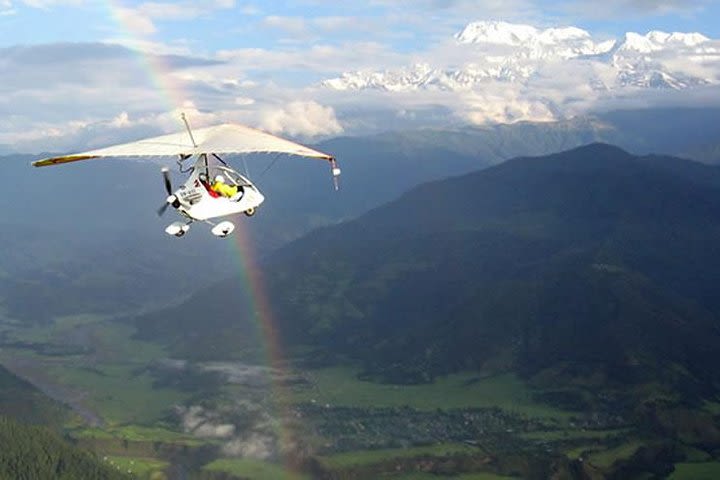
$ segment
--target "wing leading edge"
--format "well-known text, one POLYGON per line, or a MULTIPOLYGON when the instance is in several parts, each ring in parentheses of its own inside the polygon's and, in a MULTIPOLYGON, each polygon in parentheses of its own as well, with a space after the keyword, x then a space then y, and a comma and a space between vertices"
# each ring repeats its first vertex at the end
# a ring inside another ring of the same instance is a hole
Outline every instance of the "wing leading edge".
POLYGON ((35 168, 97 158, 116 157, 150 157, 206 154, 282 153, 334 161, 332 156, 299 144, 256 129, 236 124, 223 124, 192 131, 196 144, 194 146, 187 132, 165 135, 80 153, 43 159, 32 163, 35 168))

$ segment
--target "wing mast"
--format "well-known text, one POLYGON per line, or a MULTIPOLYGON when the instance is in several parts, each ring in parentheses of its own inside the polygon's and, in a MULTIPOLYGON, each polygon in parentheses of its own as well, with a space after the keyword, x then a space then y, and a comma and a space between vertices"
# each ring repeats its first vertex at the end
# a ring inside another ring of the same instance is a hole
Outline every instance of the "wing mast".
POLYGON ((181 115, 181 119, 182 119, 184 123, 194 148, 197 148, 197 143, 196 143, 194 138, 188 121, 186 117, 184 112, 182 112, 181 115))

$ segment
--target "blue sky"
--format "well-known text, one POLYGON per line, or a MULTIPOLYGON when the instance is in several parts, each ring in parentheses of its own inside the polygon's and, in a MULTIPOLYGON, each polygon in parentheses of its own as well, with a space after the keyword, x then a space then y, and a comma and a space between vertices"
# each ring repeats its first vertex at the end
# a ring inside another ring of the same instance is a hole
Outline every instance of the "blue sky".
MULTIPOLYGON (((346 2, 323 0, 286 0, 258 2, 239 0, 154 1, 130 0, 0 0, 0 65, 5 69, 0 84, 0 144, 60 149, 132 137, 140 132, 173 130, 179 111, 190 111, 197 122, 232 121, 247 122, 275 132, 303 136, 345 134, 367 130, 377 123, 373 118, 352 117, 379 107, 392 110, 399 123, 418 118, 418 112, 433 111, 433 119, 445 115, 451 121, 482 121, 505 118, 496 112, 466 112, 464 104, 484 105, 489 99, 512 104, 512 118, 539 111, 535 98, 541 96, 557 110, 557 95, 546 81, 536 91, 524 84, 519 101, 492 85, 464 93, 422 92, 392 94, 329 91, 320 87, 323 81, 356 71, 406 71, 419 62, 442 70, 450 60, 462 65, 477 60, 468 49, 461 52, 452 46, 452 36, 473 20, 497 20, 528 24, 541 28, 573 25, 589 31, 595 40, 619 38, 628 30, 643 33, 654 30, 697 32, 720 40, 720 0, 643 0, 373 0, 346 2)), ((701 62, 689 67, 712 80, 712 76, 701 62)), ((674 69, 677 58, 667 60, 674 69)), ((584 95, 579 87, 573 96, 584 95)))
POLYGON ((186 2, 47 0, 0 0, 0 25, 3 32, 2 45, 95 41, 126 38, 141 38, 178 46, 185 45, 196 53, 211 53, 218 50, 246 47, 271 47, 294 41, 313 43, 336 44, 361 38, 376 38, 401 51, 421 49, 439 36, 452 34, 471 20, 503 20, 530 23, 536 25, 574 25, 598 34, 618 36, 627 31, 645 32, 654 29, 670 31, 697 31, 713 38, 720 38, 720 1, 610 0, 601 4, 589 1, 468 1, 396 0, 356 2, 316 1, 271 1, 252 3, 229 0, 186 2), (155 30, 132 29, 141 22, 120 11, 135 12, 138 18, 145 17, 155 30))

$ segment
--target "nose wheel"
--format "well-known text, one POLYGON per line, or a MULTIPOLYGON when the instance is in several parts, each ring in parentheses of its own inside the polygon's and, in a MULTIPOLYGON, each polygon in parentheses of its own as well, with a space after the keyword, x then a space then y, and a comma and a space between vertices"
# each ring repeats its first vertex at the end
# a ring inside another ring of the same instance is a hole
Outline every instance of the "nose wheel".
POLYGON ((214 226, 211 230, 211 233, 217 237, 221 238, 225 238, 235 230, 235 226, 232 222, 224 221, 214 226))

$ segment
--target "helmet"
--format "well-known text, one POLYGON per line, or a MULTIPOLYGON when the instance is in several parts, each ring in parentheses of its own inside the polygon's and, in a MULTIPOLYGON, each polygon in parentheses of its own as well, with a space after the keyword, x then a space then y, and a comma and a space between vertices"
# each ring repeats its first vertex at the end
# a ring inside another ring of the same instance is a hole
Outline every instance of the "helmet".
POLYGON ((218 183, 224 183, 224 177, 221 175, 216 175, 214 181, 218 183))

